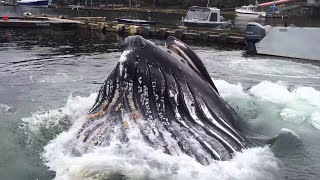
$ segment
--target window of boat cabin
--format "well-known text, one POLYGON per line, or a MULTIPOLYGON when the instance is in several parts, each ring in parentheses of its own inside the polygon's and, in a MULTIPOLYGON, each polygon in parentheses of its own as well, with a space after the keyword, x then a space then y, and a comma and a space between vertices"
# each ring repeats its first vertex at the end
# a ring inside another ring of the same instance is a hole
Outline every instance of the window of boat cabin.
POLYGON ((193 19, 195 12, 195 10, 189 10, 186 16, 186 19, 189 20, 193 19))
POLYGON ((215 22, 217 21, 217 13, 211 13, 210 20, 210 21, 215 22))
POLYGON ((205 10, 201 11, 201 14, 199 20, 203 20, 204 21, 208 20, 210 13, 210 11, 208 10, 205 10))
POLYGON ((194 14, 193 20, 194 19, 199 19, 201 14, 201 11, 200 10, 196 10, 194 14))

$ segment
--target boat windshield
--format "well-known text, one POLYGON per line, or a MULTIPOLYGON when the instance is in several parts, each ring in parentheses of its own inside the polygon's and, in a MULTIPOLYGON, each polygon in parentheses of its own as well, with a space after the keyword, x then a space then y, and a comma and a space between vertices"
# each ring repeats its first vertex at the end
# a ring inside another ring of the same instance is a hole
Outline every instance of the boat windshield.
POLYGON ((210 13, 210 11, 208 10, 189 10, 187 14, 185 19, 190 20, 199 20, 203 21, 208 20, 210 13))
POLYGON ((195 12, 195 10, 189 10, 187 14, 185 19, 189 20, 193 19, 195 12))
POLYGON ((201 11, 195 11, 193 19, 199 19, 200 15, 201 15, 201 11))
POLYGON ((199 20, 203 20, 204 21, 208 20, 210 13, 210 11, 208 10, 204 10, 206 11, 202 11, 200 16, 199 20))
POLYGON ((256 9, 259 7, 255 6, 242 6, 241 9, 243 10, 250 11, 254 12, 258 10, 256 9))

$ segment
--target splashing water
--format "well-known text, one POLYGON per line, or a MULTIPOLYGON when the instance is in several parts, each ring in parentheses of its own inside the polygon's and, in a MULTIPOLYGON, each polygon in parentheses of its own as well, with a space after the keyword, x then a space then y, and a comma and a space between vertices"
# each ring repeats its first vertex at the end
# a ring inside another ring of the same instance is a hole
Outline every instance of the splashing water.
POLYGON ((30 142, 35 136, 39 140, 46 142, 57 135, 63 131, 68 129, 70 125, 76 123, 73 121, 83 118, 89 110, 94 102, 97 95, 97 93, 92 93, 89 97, 85 98, 79 96, 73 97, 71 94, 68 98, 66 105, 62 108, 50 110, 46 112, 38 112, 31 115, 33 116, 26 118, 22 118, 22 122, 23 122, 21 126, 26 132, 29 136, 30 142))
POLYGON ((274 130, 279 133, 280 127, 276 128, 275 124, 283 124, 284 122, 295 125, 307 126, 310 125, 319 130, 320 116, 320 92, 311 87, 305 87, 301 86, 290 88, 283 82, 271 83, 273 82, 264 81, 252 87, 246 93, 240 83, 236 85, 229 84, 225 81, 221 80, 216 80, 215 82, 222 96, 240 115, 243 119, 249 119, 252 126, 258 122, 256 121, 264 121, 264 126, 269 123, 270 127, 264 129, 269 130, 274 130))
POLYGON ((14 111, 14 108, 6 104, 1 104, 0 102, 0 114, 10 113, 14 111))
MULTIPOLYGON (((268 146, 251 148, 235 154, 231 161, 214 161, 208 166, 203 166, 192 158, 183 154, 174 156, 166 154, 160 150, 154 149, 145 144, 138 128, 132 122, 128 132, 128 142, 124 144, 114 138, 108 146, 99 147, 84 143, 76 138, 78 132, 86 120, 85 116, 93 104, 97 94, 93 93, 88 97, 75 97, 69 96, 67 103, 64 107, 44 113, 35 113, 31 117, 23 119, 31 133, 41 135, 41 129, 55 129, 61 126, 65 126, 60 134, 45 146, 44 151, 41 155, 43 160, 50 170, 56 172, 56 179, 119 179, 123 178, 132 179, 213 179, 257 179, 279 179, 279 160, 275 158, 268 146), (64 119, 68 119, 68 123, 63 123, 64 119)), ((283 131, 280 125, 277 129, 277 124, 286 123, 294 125, 310 125, 314 128, 319 129, 320 105, 320 92, 311 87, 295 87, 290 89, 282 82, 275 83, 264 81, 252 87, 248 91, 244 90, 241 84, 230 84, 223 80, 214 80, 217 87, 223 98, 235 109, 248 125, 248 130, 257 130, 261 134, 274 135, 283 131)), ((120 127, 114 127, 115 132, 120 127)))
MULTIPOLYGON (((197 162, 192 158, 184 154, 173 156, 165 153, 161 151, 148 146, 142 139, 139 128, 134 126, 135 122, 130 124, 134 125, 128 130, 128 142, 124 144, 115 139, 107 146, 99 147, 84 143, 76 138, 78 132, 86 120, 85 117, 94 102, 95 98, 98 94, 94 93, 87 97, 75 97, 69 96, 67 103, 64 107, 44 113, 35 113, 31 117, 23 119, 29 132, 39 135, 48 131, 40 131, 44 129, 52 130, 64 126, 60 132, 56 132, 57 137, 49 142, 45 147, 41 157, 50 170, 56 172, 56 179, 118 179, 122 178, 133 179, 212 179, 213 176, 216 179, 277 179, 279 176, 279 163, 268 146, 251 148, 235 154, 232 160, 228 161, 214 161, 208 166, 204 166, 197 162), (69 123, 62 123, 67 119, 69 123)), ((252 89, 258 88, 262 84, 259 84, 250 89, 250 93, 244 92, 240 84, 236 85, 229 84, 224 81, 219 80, 215 82, 221 94, 230 104, 234 106, 234 101, 249 102, 258 97, 251 94, 254 94, 252 89)), ((241 112, 250 114, 250 109, 243 108, 241 112)), ((278 84, 269 83, 273 86, 278 84)))
POLYGON ((197 162, 192 158, 186 155, 172 156, 165 153, 159 150, 153 149, 143 142, 143 138, 140 133, 140 129, 132 123, 133 126, 128 130, 128 143, 122 144, 117 140, 111 141, 110 145, 106 147, 99 147, 93 146, 83 143, 76 139, 76 135, 81 126, 81 121, 79 121, 72 126, 68 132, 64 132, 46 146, 42 156, 46 164, 51 170, 56 172, 56 179, 110 179, 122 177, 130 179, 212 179, 213 176, 219 179, 270 179, 277 178, 278 163, 271 152, 268 147, 259 147, 245 150, 241 153, 236 153, 235 157, 230 161, 214 161, 210 166, 204 166, 197 162))

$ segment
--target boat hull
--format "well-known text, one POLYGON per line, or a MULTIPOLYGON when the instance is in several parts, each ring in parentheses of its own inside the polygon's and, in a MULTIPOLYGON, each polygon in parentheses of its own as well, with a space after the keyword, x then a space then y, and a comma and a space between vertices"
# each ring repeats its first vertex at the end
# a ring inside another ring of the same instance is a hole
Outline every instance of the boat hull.
POLYGON ((236 10, 236 15, 239 16, 254 17, 264 17, 267 15, 265 13, 261 12, 245 12, 236 10))
POLYGON ((320 38, 319 34, 320 28, 298 27, 274 27, 260 42, 256 44, 256 49, 258 54, 261 54, 279 56, 303 59, 320 61, 320 45, 319 47, 320 38))
POLYGON ((39 1, 18 1, 18 5, 21 6, 36 7, 48 7, 48 0, 41 0, 39 1))
POLYGON ((120 23, 128 24, 139 25, 156 25, 156 22, 154 21, 138 20, 136 19, 125 19, 117 18, 117 21, 120 23))
POLYGON ((232 23, 226 22, 221 22, 211 23, 207 23, 191 22, 184 22, 184 26, 192 28, 205 28, 222 29, 228 29, 232 28, 232 23))
POLYGON ((0 27, 11 28, 45 28, 50 27, 50 23, 47 21, 33 21, 17 20, 8 20, 6 21, 0 20, 0 27))

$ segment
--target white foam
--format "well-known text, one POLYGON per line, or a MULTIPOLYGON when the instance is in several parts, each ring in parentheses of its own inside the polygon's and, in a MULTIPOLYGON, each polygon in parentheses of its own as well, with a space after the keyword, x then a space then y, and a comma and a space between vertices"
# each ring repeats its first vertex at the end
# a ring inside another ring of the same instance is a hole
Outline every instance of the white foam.
MULTIPOLYGON (((105 147, 98 147, 89 145, 80 141, 75 136, 85 121, 84 117, 94 101, 97 94, 93 94, 88 97, 74 97, 70 96, 66 105, 58 110, 52 110, 43 114, 35 114, 23 120, 29 124, 29 128, 36 130, 41 127, 54 128, 55 124, 60 123, 59 119, 67 115, 70 117, 71 126, 68 131, 62 132, 45 147, 42 157, 49 169, 56 172, 56 179, 100 179, 121 174, 130 179, 210 179, 219 179, 223 180, 228 179, 279 179, 278 175, 279 171, 278 162, 268 147, 260 147, 247 149, 236 153, 233 159, 229 161, 213 161, 209 166, 204 166, 197 162, 192 158, 184 154, 176 155, 169 155, 159 150, 152 148, 145 144, 138 128, 134 126, 134 123, 129 123, 130 128, 128 132, 129 138, 129 142, 125 144, 119 142, 116 138, 111 141, 111 144, 105 147)), ((248 91, 243 90, 242 84, 233 85, 221 80, 215 80, 218 89, 223 98, 227 100, 242 116, 248 114, 252 117, 245 120, 249 121, 254 121, 258 119, 266 123, 283 122, 289 122, 299 128, 301 124, 308 124, 317 129, 320 129, 320 105, 319 94, 320 92, 310 87, 299 87, 289 90, 287 86, 281 82, 274 83, 265 81, 254 86, 248 91)), ((280 132, 287 132, 287 129, 280 127, 280 132)))
POLYGON ((235 85, 236 84, 230 84, 227 82, 223 80, 219 80, 211 79, 215 82, 214 83, 218 89, 219 92, 221 96, 225 98, 234 97, 249 98, 249 95, 245 93, 241 84, 239 83, 235 85))
POLYGON ((111 144, 105 147, 97 147, 82 142, 75 137, 86 120, 84 117, 94 101, 97 94, 92 94, 88 97, 75 97, 69 96, 67 103, 64 107, 44 113, 35 113, 31 117, 23 119, 31 131, 38 133, 42 133, 41 128, 56 128, 55 126, 61 122, 62 117, 69 116, 71 125, 68 131, 64 131, 46 145, 41 156, 47 167, 56 173, 55 179, 100 179, 108 177, 113 177, 117 174, 121 174, 130 179, 210 179, 214 178, 219 179, 276 179, 278 174, 278 163, 273 154, 268 147, 261 147, 248 149, 241 152, 236 153, 233 159, 229 161, 214 161, 208 166, 203 166, 192 158, 184 154, 176 155, 168 155, 160 150, 154 149, 145 144, 141 135, 139 128, 130 123, 130 128, 127 133, 130 140, 125 144, 119 142, 116 138, 111 141, 111 144))
POLYGON ((298 125, 309 123, 318 130, 320 121, 319 119, 320 103, 320 92, 311 87, 307 87, 299 86, 289 90, 286 84, 282 82, 272 83, 274 82, 264 81, 250 88, 248 92, 244 90, 240 84, 234 85, 222 80, 214 80, 221 95, 240 115, 246 118, 269 122, 281 120, 298 125))
POLYGON ((273 83, 266 81, 264 81, 253 87, 250 90, 250 92, 255 96, 263 100, 275 103, 286 103, 292 100, 292 95, 289 91, 285 85, 278 83, 273 83))
POLYGON ((4 104, 0 103, 0 114, 10 113, 10 112, 14 111, 14 108, 6 104, 4 104))
POLYGON ((88 97, 82 97, 78 96, 74 97, 71 95, 69 96, 66 104, 64 107, 57 109, 51 109, 44 113, 40 112, 33 113, 30 117, 24 118, 22 118, 22 120, 27 126, 29 131, 35 134, 41 133, 40 132, 41 127, 42 128, 51 129, 56 128, 54 127, 59 126, 62 121, 71 121, 66 123, 72 123, 73 124, 75 120, 76 120, 81 117, 85 117, 85 116, 94 103, 97 93, 93 93, 88 97))
POLYGON ((311 115, 310 122, 313 127, 319 130, 320 130, 320 111, 316 112, 311 115))
POLYGON ((123 175, 130 179, 175 179, 179 180, 198 179, 220 179, 276 179, 278 176, 278 163, 271 152, 268 147, 263 147, 249 149, 236 153, 234 158, 229 161, 215 161, 208 166, 203 166, 190 157, 186 155, 173 156, 166 154, 159 150, 155 150, 144 143, 139 136, 140 130, 133 127, 129 133, 129 143, 123 144, 116 140, 106 147, 89 147, 75 139, 75 131, 73 127, 69 132, 62 133, 45 147, 45 151, 42 156, 45 161, 47 166, 52 170, 56 172, 56 179, 102 179, 117 174, 123 175), (79 152, 74 154, 75 150, 79 152))

